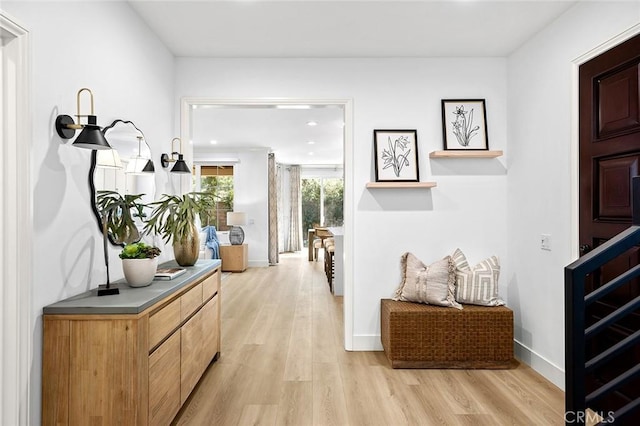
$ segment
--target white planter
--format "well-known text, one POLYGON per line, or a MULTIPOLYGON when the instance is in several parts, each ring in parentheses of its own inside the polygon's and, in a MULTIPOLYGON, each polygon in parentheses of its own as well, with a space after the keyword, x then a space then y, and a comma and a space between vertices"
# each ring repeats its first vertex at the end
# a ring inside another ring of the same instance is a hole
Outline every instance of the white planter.
POLYGON ((158 263, 158 257, 151 259, 122 259, 122 265, 125 278, 130 287, 143 287, 151 284, 154 278, 158 263))

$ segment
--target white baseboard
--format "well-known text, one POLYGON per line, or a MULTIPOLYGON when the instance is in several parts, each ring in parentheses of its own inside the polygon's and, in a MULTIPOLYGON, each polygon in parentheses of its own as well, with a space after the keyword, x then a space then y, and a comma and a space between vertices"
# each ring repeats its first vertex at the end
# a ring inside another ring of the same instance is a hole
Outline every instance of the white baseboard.
POLYGON ((267 261, 249 260, 248 263, 248 267, 267 267, 269 266, 269 262, 267 261))
POLYGON ((383 349, 380 335, 354 335, 352 342, 353 343, 352 350, 355 351, 382 351, 383 349))
POLYGON ((514 350, 516 358, 528 365, 562 390, 565 391, 565 371, 529 348, 516 340, 514 340, 514 350))

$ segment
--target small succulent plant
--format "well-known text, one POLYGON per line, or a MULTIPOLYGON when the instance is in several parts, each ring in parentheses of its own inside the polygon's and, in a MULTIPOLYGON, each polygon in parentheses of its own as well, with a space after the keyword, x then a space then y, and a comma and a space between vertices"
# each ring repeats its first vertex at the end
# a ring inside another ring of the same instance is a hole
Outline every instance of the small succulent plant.
POLYGON ((148 245, 142 242, 138 242, 140 243, 126 244, 119 255, 120 259, 149 259, 157 257, 162 251, 157 247, 148 245))

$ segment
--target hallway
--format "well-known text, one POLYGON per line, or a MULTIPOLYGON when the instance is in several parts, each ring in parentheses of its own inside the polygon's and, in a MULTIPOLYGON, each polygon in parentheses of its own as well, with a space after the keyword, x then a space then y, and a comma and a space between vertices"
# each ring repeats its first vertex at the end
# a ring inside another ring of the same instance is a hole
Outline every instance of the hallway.
POLYGON ((250 268, 243 273, 233 274, 222 281, 222 346, 220 359, 210 366, 174 423, 180 425, 447 425, 526 425, 563 425, 564 393, 523 363, 514 370, 392 370, 383 352, 347 352, 343 350, 342 299, 330 294, 321 262, 309 262, 304 252, 281 255, 279 265, 266 268, 250 268))

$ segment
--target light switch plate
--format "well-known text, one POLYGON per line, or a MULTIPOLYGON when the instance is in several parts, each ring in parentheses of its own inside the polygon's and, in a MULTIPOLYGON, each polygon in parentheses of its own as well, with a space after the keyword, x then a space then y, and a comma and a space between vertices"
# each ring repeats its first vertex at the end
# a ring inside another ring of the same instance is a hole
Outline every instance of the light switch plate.
POLYGON ((541 234, 541 245, 540 247, 542 250, 551 251, 551 235, 549 234, 541 234))

